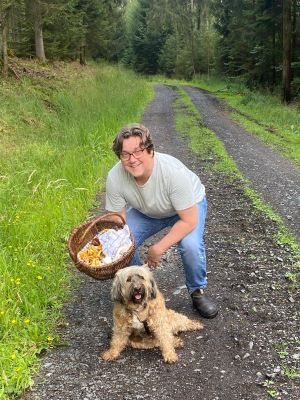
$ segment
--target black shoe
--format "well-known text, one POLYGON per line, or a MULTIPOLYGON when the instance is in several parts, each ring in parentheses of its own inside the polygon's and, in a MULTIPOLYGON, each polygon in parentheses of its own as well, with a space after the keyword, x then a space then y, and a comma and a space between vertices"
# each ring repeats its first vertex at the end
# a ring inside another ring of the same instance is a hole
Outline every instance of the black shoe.
POLYGON ((191 296, 194 308, 197 310, 202 317, 211 319, 212 318, 216 317, 218 313, 218 310, 216 305, 210 298, 205 295, 203 289, 197 289, 197 290, 193 292, 191 296))

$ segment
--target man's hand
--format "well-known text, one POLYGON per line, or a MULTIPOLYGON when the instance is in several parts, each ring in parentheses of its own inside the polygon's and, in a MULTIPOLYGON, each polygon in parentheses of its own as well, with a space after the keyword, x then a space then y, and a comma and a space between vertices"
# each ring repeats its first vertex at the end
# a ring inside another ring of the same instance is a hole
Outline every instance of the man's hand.
POLYGON ((150 267, 156 267, 160 264, 163 253, 157 244, 155 244, 149 247, 147 255, 145 261, 149 266, 150 267))
POLYGON ((160 265, 162 255, 173 245, 179 242, 183 238, 187 235, 197 226, 198 220, 198 209, 196 204, 188 209, 177 211, 180 219, 175 223, 171 229, 160 241, 153 245, 149 247, 145 262, 148 263, 149 267, 156 267, 160 265))

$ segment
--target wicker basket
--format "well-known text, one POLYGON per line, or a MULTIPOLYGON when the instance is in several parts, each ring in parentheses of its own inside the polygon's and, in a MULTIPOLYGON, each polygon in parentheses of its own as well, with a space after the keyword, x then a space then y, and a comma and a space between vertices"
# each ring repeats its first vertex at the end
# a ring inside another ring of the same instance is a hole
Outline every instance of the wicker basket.
POLYGON ((78 252, 100 232, 104 229, 120 229, 124 227, 125 223, 124 219, 118 213, 111 213, 91 219, 85 222, 78 227, 74 229, 70 236, 68 243, 68 247, 70 255, 78 270, 98 280, 106 280, 114 277, 115 273, 120 269, 128 266, 134 254, 135 249, 134 240, 131 234, 131 237, 132 244, 128 250, 117 260, 111 263, 102 265, 97 267, 89 265, 83 261, 78 259, 78 252))

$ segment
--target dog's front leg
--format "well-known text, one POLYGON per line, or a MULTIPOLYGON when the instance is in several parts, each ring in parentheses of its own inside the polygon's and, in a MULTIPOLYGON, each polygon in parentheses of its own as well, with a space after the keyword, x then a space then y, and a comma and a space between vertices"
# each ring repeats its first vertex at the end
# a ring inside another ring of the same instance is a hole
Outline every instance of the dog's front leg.
POLYGON ((114 360, 119 357, 120 353, 124 350, 129 341, 130 331, 125 331, 121 329, 114 329, 113 336, 111 341, 110 348, 101 355, 102 358, 107 361, 110 361, 114 360))
POLYGON ((162 326, 157 329, 154 330, 154 335, 157 339, 158 340, 160 349, 161 349, 164 360, 167 363, 174 363, 178 361, 178 357, 175 350, 175 340, 174 336, 167 327, 162 325, 162 326))

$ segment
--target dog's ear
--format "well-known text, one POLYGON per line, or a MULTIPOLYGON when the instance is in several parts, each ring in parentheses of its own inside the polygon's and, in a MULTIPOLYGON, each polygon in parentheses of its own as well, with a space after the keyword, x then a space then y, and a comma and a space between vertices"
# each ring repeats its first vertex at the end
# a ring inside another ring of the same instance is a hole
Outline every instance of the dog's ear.
POLYGON ((151 279, 150 281, 151 285, 151 289, 150 294, 151 298, 154 299, 157 297, 157 292, 158 290, 157 285, 154 279, 151 279))
POLYGON ((122 286, 121 281, 117 273, 116 275, 113 282, 111 293, 111 297, 113 302, 117 302, 122 303, 124 302, 122 291, 122 286))

